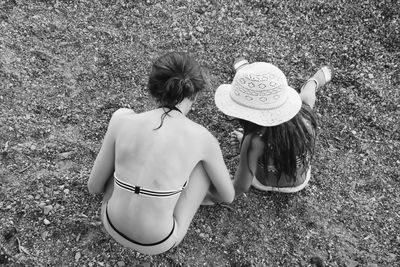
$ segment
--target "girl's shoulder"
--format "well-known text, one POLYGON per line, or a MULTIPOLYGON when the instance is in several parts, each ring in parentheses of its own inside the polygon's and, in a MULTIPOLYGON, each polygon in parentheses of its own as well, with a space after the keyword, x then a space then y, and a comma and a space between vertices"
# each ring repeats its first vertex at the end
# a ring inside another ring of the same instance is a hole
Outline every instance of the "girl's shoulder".
POLYGON ((126 120, 124 119, 131 115, 136 114, 132 109, 124 108, 120 108, 113 113, 109 123, 109 129, 111 129, 113 131, 117 130, 122 124, 123 126, 123 121, 126 120))
POLYGON ((265 144, 262 138, 262 132, 256 132, 254 133, 248 134, 245 136, 243 141, 241 150, 249 151, 250 153, 254 153, 259 156, 263 153, 265 148, 265 144), (249 148, 250 150, 250 151, 248 150, 249 148))
POLYGON ((201 148, 206 150, 210 148, 214 148, 219 147, 219 142, 218 140, 206 127, 191 120, 187 119, 186 123, 185 124, 185 130, 186 134, 183 135, 190 140, 190 143, 195 145, 196 147, 201 148))
POLYGON ((135 114, 135 113, 132 109, 126 108, 120 108, 114 112, 112 116, 112 118, 117 119, 118 119, 124 116, 129 115, 135 114))
POLYGON ((200 140, 204 141, 208 141, 211 139, 216 139, 214 135, 204 126, 195 122, 190 120, 188 127, 190 127, 190 131, 194 137, 198 138, 199 142, 200 140))

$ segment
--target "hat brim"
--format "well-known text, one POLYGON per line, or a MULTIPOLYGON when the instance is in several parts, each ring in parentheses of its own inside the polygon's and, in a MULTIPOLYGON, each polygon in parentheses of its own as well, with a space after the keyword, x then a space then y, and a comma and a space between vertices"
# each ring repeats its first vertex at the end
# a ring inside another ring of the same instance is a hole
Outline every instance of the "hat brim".
POLYGON ((296 90, 290 87, 287 88, 288 99, 284 104, 279 107, 272 109, 256 109, 240 105, 231 99, 230 93, 233 87, 229 84, 223 84, 218 87, 215 94, 215 104, 226 115, 246 120, 262 126, 275 126, 290 120, 298 113, 301 108, 302 102, 300 96, 296 90))

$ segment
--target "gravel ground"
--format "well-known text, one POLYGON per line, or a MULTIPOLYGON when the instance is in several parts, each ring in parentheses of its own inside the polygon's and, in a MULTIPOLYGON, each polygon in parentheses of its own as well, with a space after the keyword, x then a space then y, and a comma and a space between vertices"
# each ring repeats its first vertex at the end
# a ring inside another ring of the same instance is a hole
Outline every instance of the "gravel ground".
POLYGON ((400 266, 400 195, 400 133, 399 129, 400 107, 400 52, 399 1, 356 1, 328 0, 292 1, 229 0, 167 1, 150 0, 42 1, 0 0, 0 265, 9 266, 343 266, 400 266), (219 140, 229 169, 234 173, 238 160, 237 151, 229 142, 228 134, 239 125, 218 112, 213 102, 213 93, 219 84, 231 82, 233 76, 232 63, 235 56, 244 56, 250 61, 267 61, 279 66, 287 76, 290 84, 297 88, 322 65, 331 65, 335 70, 334 80, 319 92, 316 110, 319 123, 319 132, 310 185, 300 193, 289 195, 262 192, 252 189, 229 205, 200 208, 184 240, 178 248, 159 256, 145 256, 121 247, 105 233, 99 220, 100 197, 89 196, 86 186, 88 176, 112 112, 121 107, 129 107, 139 112, 155 107, 145 89, 151 62, 160 55, 174 50, 191 52, 201 63, 209 77, 209 89, 200 97, 190 118, 206 126, 219 140))

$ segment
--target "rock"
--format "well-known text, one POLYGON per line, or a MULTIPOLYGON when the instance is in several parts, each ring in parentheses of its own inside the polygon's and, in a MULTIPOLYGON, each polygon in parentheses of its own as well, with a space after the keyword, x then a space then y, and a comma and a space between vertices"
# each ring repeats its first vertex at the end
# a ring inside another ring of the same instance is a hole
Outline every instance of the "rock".
POLYGON ((20 262, 26 261, 26 257, 22 254, 24 253, 19 253, 15 255, 14 254, 13 258, 20 262))
POLYGON ((323 267, 324 265, 323 261, 320 257, 316 256, 315 256, 310 259, 310 263, 312 264, 316 267, 323 267))
POLYGON ((6 241, 10 240, 17 232, 16 228, 14 227, 8 227, 8 229, 7 227, 3 233, 3 235, 6 241))
POLYGON ((125 266, 125 263, 122 261, 118 261, 117 264, 119 267, 121 267, 125 266))
POLYGON ((60 159, 70 159, 74 153, 73 151, 69 151, 67 152, 59 153, 58 156, 60 159))
POLYGON ((69 189, 65 189, 63 190, 64 194, 69 194, 70 190, 69 192, 69 189))
POLYGON ((44 218, 43 222, 45 225, 49 225, 51 222, 49 220, 45 219, 44 218))
POLYGON ((44 242, 49 235, 49 232, 47 231, 43 231, 45 232, 41 233, 41 237, 44 242))
POLYGON ((79 260, 81 257, 81 253, 79 252, 78 251, 75 255, 75 261, 79 261, 79 260))
POLYGON ((48 215, 50 212, 51 211, 53 210, 53 206, 52 205, 48 205, 43 207, 43 211, 45 215, 48 215))
POLYGON ((356 261, 351 259, 347 259, 345 265, 347 267, 355 267, 359 266, 359 263, 356 261))
POLYGON ((43 209, 44 207, 45 205, 46 207, 46 203, 42 202, 40 202, 38 206, 39 206, 39 208, 43 209))
POLYGON ((204 28, 200 26, 197 26, 196 29, 198 32, 203 33, 205 32, 204 28))

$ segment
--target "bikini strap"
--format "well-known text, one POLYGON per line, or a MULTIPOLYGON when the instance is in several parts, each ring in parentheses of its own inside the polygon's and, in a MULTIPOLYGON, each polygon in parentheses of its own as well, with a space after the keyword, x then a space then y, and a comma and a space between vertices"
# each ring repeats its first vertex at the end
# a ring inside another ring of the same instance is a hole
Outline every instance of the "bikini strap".
POLYGON ((184 188, 186 187, 187 183, 188 182, 185 182, 181 189, 175 190, 165 190, 167 191, 161 190, 154 190, 146 189, 140 186, 128 184, 129 183, 124 182, 117 177, 115 173, 114 174, 114 183, 121 188, 136 194, 149 196, 154 197, 167 197, 175 195, 181 193, 184 188))
POLYGON ((168 109, 177 111, 181 113, 183 112, 175 106, 161 106, 158 108, 168 108, 168 109))

